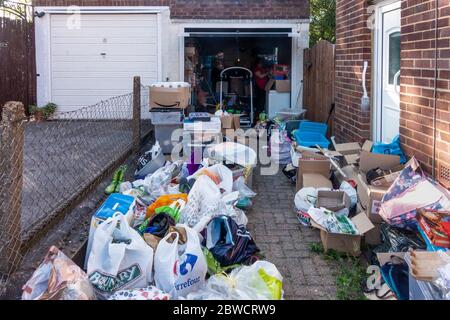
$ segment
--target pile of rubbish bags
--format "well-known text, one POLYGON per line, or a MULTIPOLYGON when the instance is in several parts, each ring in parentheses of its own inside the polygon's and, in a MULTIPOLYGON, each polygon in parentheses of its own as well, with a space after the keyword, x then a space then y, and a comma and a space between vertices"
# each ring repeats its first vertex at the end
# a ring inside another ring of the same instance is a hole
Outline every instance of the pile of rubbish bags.
MULTIPOLYGON (((248 220, 245 211, 252 207, 251 199, 257 195, 246 185, 246 172, 252 167, 245 167, 242 175, 237 174, 236 163, 230 163, 229 159, 205 158, 198 170, 190 173, 184 161, 168 162, 144 176, 147 165, 154 166, 151 159, 162 160, 154 151, 145 153, 146 161, 141 158, 136 174, 137 180, 120 183, 120 193, 112 193, 92 217, 85 261, 84 270, 75 264, 56 247, 52 247, 29 281, 24 285, 22 299, 29 300, 67 299, 76 300, 157 300, 180 299, 198 300, 213 299, 283 299, 282 285, 283 277, 272 263, 262 260, 259 249, 246 226, 248 220)), ((246 151, 241 146, 232 150, 246 151)), ((234 161, 245 164, 234 157, 234 161)))

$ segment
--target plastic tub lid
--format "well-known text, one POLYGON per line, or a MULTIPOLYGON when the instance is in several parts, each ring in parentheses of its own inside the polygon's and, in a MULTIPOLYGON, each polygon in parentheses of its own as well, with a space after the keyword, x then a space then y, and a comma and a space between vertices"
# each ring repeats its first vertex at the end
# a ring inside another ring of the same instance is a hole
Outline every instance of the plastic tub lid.
POLYGON ((306 112, 308 110, 304 109, 284 109, 277 112, 275 112, 279 115, 286 115, 299 116, 306 112))

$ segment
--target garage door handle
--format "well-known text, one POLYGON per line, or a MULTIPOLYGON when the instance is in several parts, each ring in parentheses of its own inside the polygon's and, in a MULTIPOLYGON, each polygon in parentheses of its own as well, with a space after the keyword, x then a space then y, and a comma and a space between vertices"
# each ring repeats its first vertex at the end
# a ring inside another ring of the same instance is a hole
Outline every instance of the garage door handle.
POLYGON ((102 53, 99 55, 106 56, 106 53, 102 53))

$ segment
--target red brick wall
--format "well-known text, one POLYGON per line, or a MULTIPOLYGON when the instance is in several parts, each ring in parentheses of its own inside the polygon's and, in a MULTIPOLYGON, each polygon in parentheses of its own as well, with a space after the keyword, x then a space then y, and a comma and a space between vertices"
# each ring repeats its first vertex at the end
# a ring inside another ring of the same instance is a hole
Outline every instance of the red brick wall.
POLYGON ((309 18, 309 0, 204 0, 101 0, 34 0, 35 6, 66 6, 70 5, 87 6, 169 6, 171 11, 171 18, 200 19, 292 19, 309 18))
MULTIPOLYGON (((432 173, 434 132, 433 128, 435 83, 435 0, 402 0, 401 37, 401 107, 400 131, 402 146, 408 156, 416 155, 427 172, 432 173)), ((362 113, 359 108, 362 91, 360 82, 362 65, 364 60, 370 61, 372 48, 371 33, 366 23, 368 16, 367 9, 367 0, 337 0, 336 86, 336 110, 335 133, 338 141, 346 141, 363 140, 370 137, 370 113, 362 113)), ((450 0, 438 0, 439 5, 438 40, 437 109, 437 123, 436 158, 438 163, 450 165, 450 0)))
MULTIPOLYGON (((367 9, 367 4, 365 0, 337 0, 336 17, 336 55, 335 102, 336 106, 335 111, 335 116, 334 133, 338 141, 361 141, 370 138, 370 112, 361 112, 361 98, 363 94, 363 90, 361 80, 364 61, 369 61, 369 67, 371 63, 371 31, 368 27, 367 23, 369 16, 367 9)), ((370 67, 367 76, 367 88, 370 92, 371 85, 370 67)))
MULTIPOLYGON (((402 0, 402 12, 401 93, 401 118, 400 131, 404 150, 409 156, 414 155, 420 160, 430 174, 432 169, 434 130, 433 131, 435 72, 435 0, 402 0)), ((450 22, 450 0, 439 0, 438 45, 437 117, 437 161, 450 165, 450 22)))

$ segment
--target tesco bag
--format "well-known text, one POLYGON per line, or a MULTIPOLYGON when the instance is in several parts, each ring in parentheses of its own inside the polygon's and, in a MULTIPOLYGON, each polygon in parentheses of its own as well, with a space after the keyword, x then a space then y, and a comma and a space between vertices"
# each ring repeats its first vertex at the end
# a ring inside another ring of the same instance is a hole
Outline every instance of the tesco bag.
POLYGON ((106 299, 111 295, 121 290, 129 289, 146 288, 152 279, 153 249, 146 243, 139 233, 130 227, 124 215, 120 214, 116 214, 112 217, 107 219, 105 222, 98 226, 95 232, 91 252, 88 260, 87 271, 89 278, 97 293, 97 297, 106 299))
POLYGON ((174 298, 184 297, 188 294, 197 290, 204 285, 207 268, 206 260, 202 251, 198 234, 192 229, 185 225, 176 225, 180 232, 185 231, 185 237, 177 232, 171 232, 161 240, 156 250, 154 262, 155 273, 154 275, 156 286, 160 289, 169 294, 174 298), (182 237, 184 241, 179 241, 182 237))

